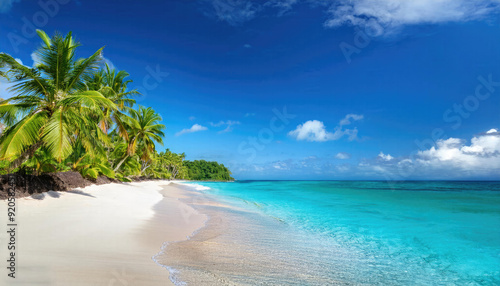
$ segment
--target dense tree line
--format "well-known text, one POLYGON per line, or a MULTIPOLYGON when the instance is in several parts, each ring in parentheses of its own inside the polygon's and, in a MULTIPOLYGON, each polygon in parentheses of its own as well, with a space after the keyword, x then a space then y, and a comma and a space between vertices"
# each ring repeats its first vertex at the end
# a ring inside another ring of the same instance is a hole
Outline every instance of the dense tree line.
POLYGON ((201 160, 197 160, 193 161, 186 161, 185 164, 188 169, 188 177, 194 180, 201 180, 224 181, 230 181, 235 180, 231 176, 231 172, 222 164, 217 163, 217 162, 201 160))
MULTIPOLYGON (((161 123, 162 118, 153 108, 136 105, 135 96, 139 95, 139 91, 128 89, 130 81, 128 72, 115 70, 102 63, 102 48, 87 58, 76 59, 76 53, 80 44, 73 39, 71 32, 64 36, 57 34, 51 37, 41 30, 36 30, 42 41, 41 46, 33 54, 38 59, 33 67, 25 66, 8 54, 0 53, 0 76, 14 84, 10 89, 14 96, 0 101, 0 174, 21 171, 33 174, 66 171, 79 171, 84 177, 95 178, 102 175, 128 182, 136 177, 179 179, 190 179, 189 167, 184 164, 185 154, 176 154, 167 150, 158 154, 156 144, 162 145, 165 126, 161 123)), ((219 169, 214 168, 214 178, 226 178, 219 169)))

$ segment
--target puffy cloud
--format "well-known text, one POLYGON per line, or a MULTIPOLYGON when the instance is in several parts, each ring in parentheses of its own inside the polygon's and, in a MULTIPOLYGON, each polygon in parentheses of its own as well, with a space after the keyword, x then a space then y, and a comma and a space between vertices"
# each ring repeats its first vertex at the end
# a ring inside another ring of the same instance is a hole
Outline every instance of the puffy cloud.
POLYGON ((288 134, 293 137, 300 141, 302 140, 311 141, 321 142, 325 141, 332 140, 333 134, 326 131, 325 127, 323 122, 316 120, 311 120, 297 126, 295 130, 289 132, 288 134))
MULTIPOLYGON (((390 34, 403 26, 421 24, 432 24, 450 22, 461 22, 482 19, 500 11, 500 0, 478 0, 474 1, 466 0, 355 0, 308 0, 307 3, 312 7, 322 7, 330 17, 323 25, 334 28, 346 25, 356 26, 362 28, 370 28, 374 35, 390 34)), ((260 2, 248 0, 215 0, 211 1, 205 0, 204 3, 210 3, 210 9, 205 14, 235 26, 239 25, 252 19, 266 9, 277 9, 277 16, 281 16, 290 12, 300 2, 296 0, 269 0, 260 2)))
POLYGON ((500 1, 496 0, 479 0, 475 1, 463 0, 416 0, 412 1, 404 0, 341 0, 332 4, 329 9, 330 19, 325 22, 325 26, 330 27, 338 27, 346 25, 358 26, 362 28, 370 28, 383 27, 386 33, 406 25, 423 24, 431 24, 449 22, 467 21, 479 19, 496 12, 500 10, 500 1))
POLYGON ((336 158, 342 160, 350 159, 351 157, 352 156, 348 153, 344 152, 340 152, 336 154, 335 157, 336 158))
MULTIPOLYGON (((248 169, 248 173, 259 171, 259 178, 282 178, 286 179, 291 177, 298 178, 316 178, 320 179, 335 178, 342 179, 351 178, 355 179, 398 180, 423 179, 500 179, 500 135, 498 131, 490 130, 472 137, 469 141, 464 139, 452 138, 438 141, 436 146, 420 151, 416 151, 411 155, 394 157, 386 153, 381 152, 376 156, 364 159, 354 164, 344 161, 336 160, 331 157, 319 157, 312 156, 306 158, 264 162, 248 169)), ((334 156, 338 159, 346 158, 345 154, 341 152, 334 156)), ((240 175, 248 175, 247 172, 240 175)))
POLYGON ((179 136, 184 134, 197 132, 207 130, 208 128, 198 124, 194 124, 191 128, 187 129, 184 129, 176 133, 175 136, 179 136))
POLYGON ((496 129, 490 129, 490 130, 485 133, 487 134, 499 134, 499 131, 496 129))
POLYGON ((500 178, 500 134, 494 129, 473 137, 468 144, 465 139, 451 138, 437 141, 435 146, 428 149, 416 152, 413 156, 409 156, 405 158, 395 158, 381 152, 377 157, 378 160, 361 162, 358 166, 358 172, 364 174, 377 174, 386 176, 391 179, 406 179, 413 178, 436 179, 490 178, 500 178))
POLYGON ((37 65, 41 62, 39 57, 36 52, 32 52, 34 53, 31 53, 31 58, 33 62, 33 67, 37 67, 35 66, 37 65))
POLYGON ((380 152, 378 156, 378 158, 379 158, 385 161, 391 161, 391 160, 395 158, 393 157, 389 154, 387 154, 387 155, 382 152, 380 152))
POLYGON ((5 13, 9 12, 12 7, 13 3, 20 2, 20 0, 0 0, 0 13, 5 13))
POLYGON ((355 121, 363 118, 364 115, 348 114, 340 121, 338 126, 335 128, 334 132, 327 131, 323 122, 316 120, 309 120, 302 124, 298 125, 296 129, 289 132, 288 135, 294 138, 299 141, 322 142, 334 140, 337 140, 347 135, 349 142, 357 139, 358 132, 357 128, 343 130, 343 126, 351 124, 351 119, 355 121))
POLYGON ((422 164, 429 165, 435 168, 442 167, 465 170, 473 172, 487 168, 500 170, 500 135, 491 132, 471 139, 471 145, 465 145, 463 140, 455 138, 450 138, 446 140, 439 140, 436 147, 432 147, 428 150, 418 152, 418 162, 422 164))

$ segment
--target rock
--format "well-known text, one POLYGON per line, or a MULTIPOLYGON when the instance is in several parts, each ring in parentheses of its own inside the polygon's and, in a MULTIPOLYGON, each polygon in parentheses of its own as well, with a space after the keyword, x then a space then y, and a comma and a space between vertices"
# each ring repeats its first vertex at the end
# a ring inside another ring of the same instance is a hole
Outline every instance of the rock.
POLYGON ((15 181, 14 188, 16 198, 31 196, 38 199, 43 199, 43 195, 38 197, 36 194, 40 194, 45 192, 49 192, 48 195, 56 198, 60 196, 57 192, 68 191, 77 188, 82 188, 94 184, 100 185, 119 181, 105 177, 100 177, 93 181, 83 178, 80 173, 72 171, 68 172, 63 172, 43 174, 38 176, 32 175, 11 174, 7 175, 0 175, 0 200, 4 200, 8 198, 9 181, 9 177, 15 181))

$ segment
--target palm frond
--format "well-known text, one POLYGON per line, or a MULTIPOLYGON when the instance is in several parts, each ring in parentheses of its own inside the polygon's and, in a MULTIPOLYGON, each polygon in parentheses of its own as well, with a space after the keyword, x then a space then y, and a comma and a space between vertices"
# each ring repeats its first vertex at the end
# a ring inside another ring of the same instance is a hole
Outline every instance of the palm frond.
POLYGON ((84 78, 84 75, 90 74, 94 70, 95 70, 100 59, 100 56, 104 47, 103 47, 98 50, 91 56, 81 62, 77 62, 72 72, 70 73, 67 87, 65 89, 66 91, 70 91, 76 88, 76 90, 83 90, 83 86, 82 86, 81 82, 84 78))
POLYGON ((40 140, 40 131, 46 123, 48 119, 48 115, 47 112, 42 111, 27 116, 12 126, 5 130, 0 138, 0 159, 11 159, 19 155, 26 149, 40 140))
POLYGON ((10 76, 16 80, 12 81, 18 84, 11 88, 11 91, 21 94, 25 95, 32 94, 41 94, 43 95, 48 93, 48 88, 50 85, 48 81, 40 76, 39 71, 36 69, 27 67, 17 62, 13 57, 9 55, 4 53, 0 53, 0 63, 1 63, 9 68, 7 72, 10 76))
POLYGON ((102 107, 104 107, 112 109, 116 109, 116 105, 110 100, 104 97, 100 92, 96 91, 85 91, 78 94, 66 96, 60 103, 63 106, 83 106, 91 109, 92 110, 98 110, 102 107))
POLYGON ((51 117, 48 122, 44 130, 43 136, 43 140, 46 146, 49 153, 60 162, 64 159, 71 153, 72 149, 71 140, 64 112, 62 108, 59 108, 51 117))

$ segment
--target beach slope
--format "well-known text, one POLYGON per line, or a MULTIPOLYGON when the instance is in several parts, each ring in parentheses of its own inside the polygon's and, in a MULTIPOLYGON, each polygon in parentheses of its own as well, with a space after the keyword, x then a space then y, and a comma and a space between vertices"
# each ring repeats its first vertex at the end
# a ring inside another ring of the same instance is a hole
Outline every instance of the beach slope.
MULTIPOLYGON (((9 277, 7 267, 2 267, 1 285, 173 285, 169 279, 169 271, 154 262, 154 256, 160 252, 164 242, 183 240, 204 224, 206 218, 178 200, 182 193, 167 181, 151 181, 139 183, 96 185, 67 192, 49 192, 34 198, 25 198, 16 200, 16 261, 15 278, 9 277), (185 219, 188 214, 190 219, 185 219)), ((1 248, 0 257, 6 266, 9 255, 7 248, 8 232, 5 230, 0 233, 1 248)), ((7 216, 5 210, 2 221, 2 228, 7 227, 7 216)), ((7 203, 4 199, 2 209, 6 209, 7 203)))

